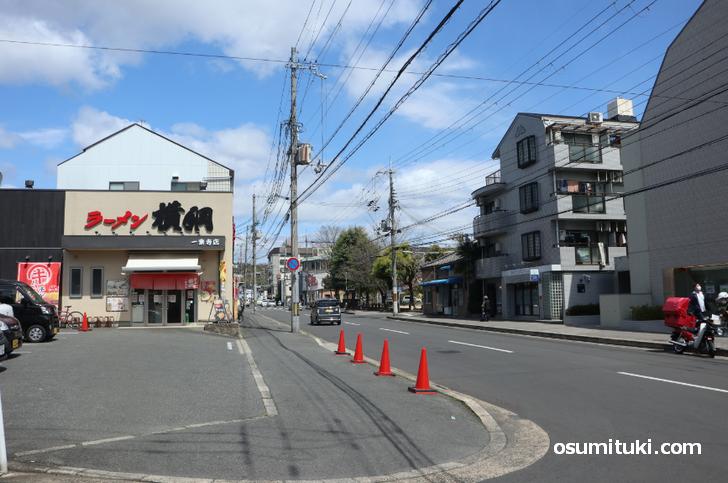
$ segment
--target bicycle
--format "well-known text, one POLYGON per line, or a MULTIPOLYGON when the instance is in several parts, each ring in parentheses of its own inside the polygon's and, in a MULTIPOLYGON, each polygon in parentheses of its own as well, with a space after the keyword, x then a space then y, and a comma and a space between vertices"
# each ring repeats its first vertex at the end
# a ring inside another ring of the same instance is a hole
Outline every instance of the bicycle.
POLYGON ((76 328, 80 327, 81 321, 83 317, 83 313, 76 311, 71 311, 71 306, 64 306, 64 310, 59 315, 59 324, 61 328, 76 328))

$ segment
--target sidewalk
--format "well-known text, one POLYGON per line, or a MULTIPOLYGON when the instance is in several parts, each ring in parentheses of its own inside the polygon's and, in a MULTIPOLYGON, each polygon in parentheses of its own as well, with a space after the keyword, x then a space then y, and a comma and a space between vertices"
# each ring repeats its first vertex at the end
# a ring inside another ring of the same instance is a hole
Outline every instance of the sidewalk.
MULTIPOLYGON (((669 332, 657 333, 615 330, 586 327, 576 327, 550 323, 525 321, 506 321, 494 320, 483 322, 476 320, 425 316, 418 314, 401 313, 397 316, 387 316, 391 319, 413 321, 437 325, 469 328, 494 332, 517 334, 606 344, 661 349, 668 349, 669 332)), ((728 356, 728 339, 719 336, 716 340, 717 355, 728 356)))

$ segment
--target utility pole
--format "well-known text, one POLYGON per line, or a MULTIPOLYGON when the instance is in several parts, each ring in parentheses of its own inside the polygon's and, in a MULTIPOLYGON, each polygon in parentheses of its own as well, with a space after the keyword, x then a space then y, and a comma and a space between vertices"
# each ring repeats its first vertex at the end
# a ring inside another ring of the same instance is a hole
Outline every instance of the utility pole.
MULTIPOLYGON (((246 234, 245 241, 244 254, 242 259, 243 267, 242 279, 243 289, 243 304, 247 299, 246 295, 247 285, 247 275, 248 253, 248 247, 250 231, 250 227, 249 224, 246 228, 246 234)), ((243 251, 243 247, 241 245, 241 252, 243 251)))
MULTIPOLYGON (((290 199, 291 257, 298 258, 299 253, 298 246, 297 192, 297 164, 296 156, 298 148, 298 125, 296 117, 297 73, 298 65, 296 48, 292 46, 291 51, 290 65, 291 77, 291 103, 289 123, 290 137, 290 160, 291 176, 290 199)), ((300 321, 299 310, 299 297, 298 276, 297 271, 291 271, 291 332, 296 334, 299 330, 300 321)))
POLYGON ((257 289, 257 279, 256 277, 257 273, 256 253, 257 231, 256 213, 255 202, 256 196, 254 193, 252 196, 252 260, 253 284, 252 303, 252 310, 254 314, 256 311, 257 289))
POLYGON ((388 171, 389 175, 390 194, 389 199, 389 218, 390 240, 390 246, 392 262, 392 289, 393 305, 392 307, 393 315, 397 315, 399 311, 399 307, 397 273, 397 262, 395 240, 396 229, 395 222, 395 208, 396 204, 393 180, 393 171, 390 166, 388 171))

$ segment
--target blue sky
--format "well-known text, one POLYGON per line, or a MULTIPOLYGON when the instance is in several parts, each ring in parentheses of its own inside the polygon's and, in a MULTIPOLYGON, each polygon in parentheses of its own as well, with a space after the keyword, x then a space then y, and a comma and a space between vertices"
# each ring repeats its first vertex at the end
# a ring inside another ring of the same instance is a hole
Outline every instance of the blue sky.
MULTIPOLYGON (((236 169, 236 212, 240 224, 249 218, 251 193, 266 197, 275 160, 269 166, 270 154, 279 130, 277 123, 281 100, 287 116, 288 94, 284 64, 28 45, 0 42, 0 170, 4 175, 3 187, 22 187, 24 179, 34 179, 38 188, 55 188, 55 164, 132 121, 143 121, 151 128, 236 169)), ((378 68, 425 3, 420 0, 209 1, 177 0, 102 2, 88 0, 4 0, 0 5, 0 39, 206 53, 285 60, 300 34, 299 49, 313 62, 378 68), (367 28, 382 19, 381 25, 368 44, 367 28)), ((524 94, 528 86, 519 87, 496 106, 488 105, 480 123, 441 131, 504 86, 503 82, 432 76, 339 171, 300 208, 302 240, 325 223, 373 225, 385 216, 386 180, 375 173, 394 161, 397 191, 402 193, 400 223, 406 224, 467 200, 470 193, 495 166, 489 156, 516 112, 527 111, 581 115, 591 110, 603 110, 616 93, 538 86, 524 94), (449 144, 438 143, 415 158, 405 156, 425 140, 448 133, 458 138, 449 144), (376 212, 366 208, 369 200, 382 207, 376 212)), ((629 92, 639 117, 648 94, 665 49, 700 3, 696 0, 589 0, 503 0, 439 70, 442 74, 510 80, 532 66, 522 80, 542 69, 532 80, 561 85, 629 92), (583 26, 583 30, 539 64, 533 64, 583 26)), ((313 143, 316 153, 337 126, 374 75, 374 71, 320 66, 325 82, 302 71, 300 82, 302 141, 313 143), (323 99, 326 115, 320 118, 323 99)), ((488 2, 468 0, 409 70, 422 72, 488 2)), ((341 148, 394 75, 386 72, 323 154, 325 164, 341 148)), ((441 19, 453 2, 435 1, 391 64, 397 69, 441 19)), ((474 216, 474 207, 408 232, 405 238, 467 224, 474 216)), ((383 114, 416 79, 417 75, 404 75, 382 105, 383 114)), ((275 205, 261 228, 270 244, 277 220, 275 205)), ((301 190, 314 180, 313 168, 301 172, 301 190)), ((511 84, 499 97, 517 86, 511 84)))

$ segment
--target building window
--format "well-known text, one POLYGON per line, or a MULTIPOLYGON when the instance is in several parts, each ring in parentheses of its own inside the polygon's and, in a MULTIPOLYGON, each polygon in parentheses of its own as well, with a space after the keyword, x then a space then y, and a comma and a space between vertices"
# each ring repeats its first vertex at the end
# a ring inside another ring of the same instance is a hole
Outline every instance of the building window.
POLYGON ((601 163, 601 151, 599 145, 594 145, 590 134, 562 133, 562 139, 569 147, 569 162, 574 163, 601 163))
POLYGON ((525 261, 529 261, 536 260, 541 258, 541 246, 540 231, 534 231, 522 235, 522 259, 525 261))
POLYGON ((527 282, 525 283, 519 283, 514 285, 514 304, 515 314, 518 316, 536 316, 540 315, 538 289, 538 283, 534 282, 527 282))
POLYGON ((574 195, 572 198, 572 211, 575 213, 606 213, 605 201, 605 197, 598 195, 574 195))
POLYGON ((98 298, 103 297, 103 268, 91 268, 91 298, 98 298))
POLYGON ((424 291, 424 303, 427 304, 431 304, 431 292, 427 287, 424 291))
POLYGON ((536 162, 536 143, 535 136, 529 136, 517 142, 517 150, 518 168, 524 168, 536 162))
POLYGON ((82 268, 78 267, 74 268, 71 268, 70 275, 70 298, 80 298, 82 295, 82 268))
POLYGON ((538 182, 533 182, 519 187, 520 209, 521 213, 530 213, 538 210, 539 206, 539 197, 538 182))
POLYGON ((115 182, 109 182, 109 190, 114 191, 139 191, 139 181, 117 181, 115 182))

